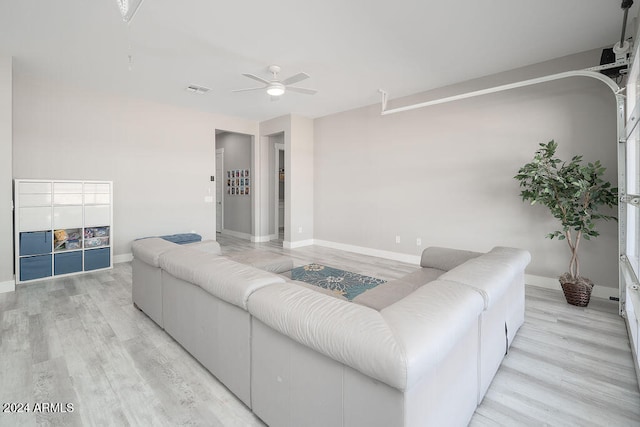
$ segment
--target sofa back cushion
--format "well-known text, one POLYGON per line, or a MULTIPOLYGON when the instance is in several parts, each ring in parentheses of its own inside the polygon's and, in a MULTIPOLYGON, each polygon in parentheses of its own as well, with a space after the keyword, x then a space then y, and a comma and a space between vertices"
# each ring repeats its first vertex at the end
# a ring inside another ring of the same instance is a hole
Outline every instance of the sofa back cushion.
POLYGON ((465 285, 480 293, 484 300, 485 309, 488 309, 503 296, 509 287, 524 274, 524 270, 531 258, 529 252, 521 249, 502 247, 496 247, 487 253, 470 260, 440 276, 440 279, 465 285))
POLYGON ((289 282, 268 286, 255 291, 250 297, 248 303, 248 310, 251 315, 273 329, 301 344, 398 389, 404 389, 406 382, 405 356, 398 346, 393 333, 379 312, 366 307, 326 295, 293 283, 289 282))
POLYGON ((199 241, 197 242, 184 244, 184 246, 193 249, 218 255, 222 254, 221 248, 218 242, 214 240, 205 240, 203 241, 199 241))
POLYGON ((445 283, 438 284, 437 280, 430 286, 423 286, 405 298, 379 312, 364 306, 337 299, 291 283, 274 284, 255 291, 249 298, 248 307, 250 314, 268 326, 299 343, 399 390, 407 390, 435 368, 469 329, 476 324, 483 307, 482 297, 475 291, 464 285, 445 283))
POLYGON ((177 278, 191 283, 195 283, 196 273, 201 269, 208 265, 226 260, 221 256, 175 244, 173 249, 167 251, 160 255, 159 260, 160 267, 166 272, 177 278))
POLYGON ((225 258, 221 258, 220 262, 210 263, 203 266, 196 271, 193 282, 207 292, 227 302, 235 305, 246 310, 249 297, 252 293, 261 288, 273 284, 286 282, 283 277, 273 273, 261 270, 252 266, 239 263, 225 258))
POLYGON ((242 308, 246 309, 247 300, 250 294, 260 287, 275 283, 282 283, 286 281, 283 277, 242 264, 214 254, 183 246, 175 245, 174 249, 167 251, 161 255, 159 263, 164 272, 199 287, 218 298, 242 308))
POLYGON ((482 253, 470 251, 432 246, 425 249, 422 254, 420 265, 426 268, 432 268, 445 271, 449 271, 471 259, 475 258, 483 254, 482 253))

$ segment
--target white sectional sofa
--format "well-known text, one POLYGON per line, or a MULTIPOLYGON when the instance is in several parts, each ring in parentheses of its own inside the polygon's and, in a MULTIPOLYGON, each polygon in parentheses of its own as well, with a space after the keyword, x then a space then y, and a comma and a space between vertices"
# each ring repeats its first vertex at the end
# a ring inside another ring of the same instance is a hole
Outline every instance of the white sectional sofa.
MULTIPOLYGON (((134 296, 140 280, 155 283, 155 289, 145 285, 145 292, 160 292, 162 300, 162 326, 269 426, 446 426, 466 425, 486 391, 524 317, 524 270, 530 259, 528 252, 511 248, 495 248, 484 254, 429 247, 423 255, 420 270, 398 281, 390 282, 372 290, 372 297, 349 302, 288 280, 281 276, 189 247, 174 247, 157 255, 160 278, 143 267, 133 280, 134 296)), ((138 267, 156 259, 148 248, 139 247, 134 252, 138 267)))

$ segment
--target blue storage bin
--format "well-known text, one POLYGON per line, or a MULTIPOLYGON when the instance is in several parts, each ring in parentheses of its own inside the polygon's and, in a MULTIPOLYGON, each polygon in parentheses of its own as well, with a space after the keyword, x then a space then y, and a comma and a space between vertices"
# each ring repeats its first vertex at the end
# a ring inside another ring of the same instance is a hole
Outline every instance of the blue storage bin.
POLYGON ((58 275, 71 273, 78 272, 82 271, 82 255, 81 251, 74 251, 76 252, 58 253, 54 255, 54 275, 58 275))
POLYGON ((102 248, 98 249, 85 250, 84 255, 84 267, 85 271, 100 269, 110 267, 110 248, 102 248))
POLYGON ((51 255, 39 255, 29 257, 21 258, 19 263, 20 267, 20 281, 32 280, 51 276, 52 272, 52 259, 51 255))
POLYGON ((40 231, 36 232, 20 232, 20 256, 31 255, 35 255, 51 253, 52 249, 52 231, 40 231))

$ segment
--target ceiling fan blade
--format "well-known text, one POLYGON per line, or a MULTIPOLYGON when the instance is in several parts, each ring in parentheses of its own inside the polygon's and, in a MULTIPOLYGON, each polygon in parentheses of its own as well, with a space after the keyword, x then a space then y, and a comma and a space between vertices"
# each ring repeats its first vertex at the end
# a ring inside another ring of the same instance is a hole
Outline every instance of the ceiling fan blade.
POLYGON ((250 91, 258 90, 262 90, 266 89, 263 87, 257 87, 255 88, 246 88, 242 89, 232 90, 232 92, 241 92, 250 91))
POLYGON ((306 79, 310 77, 309 75, 303 72, 301 72, 286 79, 280 82, 284 85, 287 85, 296 83, 306 79))
POLYGON ((317 93, 317 90, 305 88, 295 87, 288 86, 287 89, 287 91, 299 92, 300 93, 312 95, 317 93))
POLYGON ((270 85, 270 81, 267 80, 255 75, 247 73, 243 73, 242 75, 244 76, 260 82, 268 85, 269 83, 270 85))

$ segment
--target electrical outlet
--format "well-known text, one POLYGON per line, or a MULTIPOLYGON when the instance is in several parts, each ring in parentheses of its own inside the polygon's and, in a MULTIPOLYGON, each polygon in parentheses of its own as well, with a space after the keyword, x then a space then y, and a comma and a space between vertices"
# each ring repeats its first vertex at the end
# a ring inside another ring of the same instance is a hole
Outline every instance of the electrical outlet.
POLYGON ((421 246, 422 244, 421 238, 418 237, 416 240, 416 244, 417 246, 421 246))
POLYGON ((398 234, 395 239, 397 245, 398 244, 401 242, 400 236, 398 234))
POLYGON ((298 232, 298 233, 302 233, 303 232, 303 228, 301 227, 299 227, 298 232))

